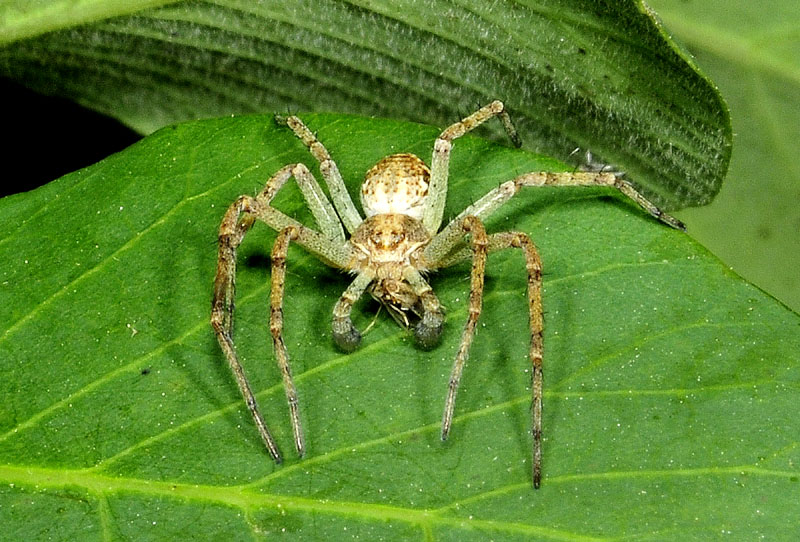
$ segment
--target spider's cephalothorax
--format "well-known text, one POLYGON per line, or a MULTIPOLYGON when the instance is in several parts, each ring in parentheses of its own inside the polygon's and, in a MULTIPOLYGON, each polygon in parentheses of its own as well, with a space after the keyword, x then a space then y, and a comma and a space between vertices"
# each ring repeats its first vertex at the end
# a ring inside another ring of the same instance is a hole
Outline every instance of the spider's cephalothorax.
MULTIPOLYGON (((404 272, 409 267, 424 271, 422 251, 431 238, 418 219, 405 214, 393 213, 375 215, 366 219, 353 235, 350 242, 357 250, 358 262, 355 267, 360 271, 375 276, 367 291, 385 306, 397 321, 407 327, 411 325, 410 315, 421 316, 420 296, 404 278, 404 272)), ((334 333, 334 339, 341 348, 348 349, 341 342, 338 336, 334 333)), ((435 342, 436 336, 424 343, 424 347, 432 346, 431 341, 435 342)), ((436 331, 441 331, 440 325, 436 331)))
POLYGON ((485 233, 483 221, 525 186, 606 185, 616 187, 654 216, 672 227, 683 229, 683 225, 644 198, 631 184, 610 172, 528 173, 501 184, 471 205, 441 229, 447 189, 449 159, 453 141, 494 116, 498 116, 514 142, 520 144, 502 102, 495 101, 444 130, 435 142, 430 170, 416 155, 405 153, 385 157, 367 172, 360 196, 366 218, 362 218, 349 195, 337 167, 328 152, 297 116, 276 119, 288 125, 307 147, 317 161, 331 195, 332 203, 304 164, 290 164, 280 169, 256 197, 240 196, 227 211, 220 226, 218 266, 215 280, 211 323, 267 449, 275 461, 281 462, 281 454, 261 415, 253 393, 236 354, 232 338, 236 250, 249 229, 259 220, 278 231, 272 254, 270 330, 289 405, 295 445, 301 457, 306 449, 298 411, 297 397, 283 335, 283 293, 289 242, 296 242, 328 264, 355 275, 333 309, 332 329, 334 342, 346 352, 356 349, 362 339, 350 316, 353 305, 366 291, 385 306, 397 322, 412 329, 418 344, 427 349, 437 345, 444 319, 441 305, 423 275, 465 260, 471 260, 469 311, 449 381, 442 424, 442 439, 447 438, 452 424, 456 394, 481 310, 487 252, 511 247, 521 249, 525 256, 528 285, 529 322, 531 334, 529 355, 532 368, 533 486, 540 487, 541 471, 542 350, 541 262, 536 247, 524 232, 485 233), (320 230, 306 227, 270 205, 276 193, 291 177, 295 178, 320 230), (458 246, 468 237, 468 247, 458 246))

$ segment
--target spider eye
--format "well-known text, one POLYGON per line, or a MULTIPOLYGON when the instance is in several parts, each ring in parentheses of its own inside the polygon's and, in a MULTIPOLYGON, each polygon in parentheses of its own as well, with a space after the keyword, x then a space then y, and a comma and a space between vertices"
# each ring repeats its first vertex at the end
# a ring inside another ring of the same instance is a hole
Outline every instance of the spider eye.
POLYGON ((382 249, 388 249, 397 247, 403 243, 406 237, 405 233, 402 231, 395 231, 392 230, 388 231, 379 231, 373 232, 370 236, 370 240, 373 246, 382 249))

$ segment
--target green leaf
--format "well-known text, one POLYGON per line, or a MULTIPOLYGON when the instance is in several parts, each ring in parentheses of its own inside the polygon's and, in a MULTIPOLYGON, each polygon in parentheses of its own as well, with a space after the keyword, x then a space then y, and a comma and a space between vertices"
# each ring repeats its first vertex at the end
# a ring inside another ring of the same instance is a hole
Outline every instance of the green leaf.
POLYGON ((53 3, 45 13, 15 2, 6 8, 1 34, 9 45, 0 50, 0 73, 36 90, 66 96, 146 132, 175 121, 232 113, 301 110, 333 111, 397 117, 444 125, 494 98, 504 99, 527 146, 560 158, 578 160, 584 153, 571 154, 575 148, 590 149, 601 162, 617 164, 655 201, 672 208, 708 203, 718 191, 729 160, 731 136, 727 110, 714 87, 661 30, 642 1, 595 2, 575 0, 541 3, 462 1, 363 0, 349 3, 340 0, 264 1, 223 0, 215 3, 181 2, 129 15, 140 3, 125 7, 116 2, 53 3), (94 22, 124 8, 124 16, 94 22), (38 35, 56 26, 64 25, 61 31, 38 35), (92 24, 70 27, 81 20, 92 24))
POLYGON ((719 86, 731 108, 737 143, 723 190, 712 206, 681 214, 691 225, 692 235, 744 276, 777 297, 795 310, 800 310, 800 207, 800 168, 797 156, 797 142, 800 138, 800 38, 800 11, 795 0, 771 1, 767 13, 761 4, 747 1, 713 0, 690 2, 675 0, 652 0, 653 4, 675 35, 691 49, 700 64, 719 86))
MULTIPOLYGON (((254 194, 281 165, 299 161, 315 165, 300 141, 263 115, 204 121, 165 128, 127 150, 30 193, 0 199, 0 293, 0 524, 17 539, 240 540, 282 535, 287 539, 543 540, 629 538, 704 540, 729 532, 741 539, 789 539, 798 512, 798 316, 734 275, 686 235, 663 226, 613 190, 598 188, 527 189, 486 224, 489 231, 522 230, 537 241, 545 267, 545 357, 544 476, 541 490, 531 489, 528 341, 524 262, 516 251, 490 255, 484 309, 460 393, 451 438, 442 444, 438 431, 448 376, 466 314, 469 265, 460 265, 431 276, 431 282, 449 313, 442 344, 429 353, 417 349, 407 334, 368 300, 357 305, 353 316, 361 330, 375 320, 360 349, 347 356, 335 350, 330 337, 330 311, 349 280, 297 247, 290 249, 285 311, 287 343, 300 396, 309 454, 301 461, 292 454, 288 410, 268 336, 268 255, 274 233, 258 224, 243 242, 239 257, 236 342, 259 401, 286 458, 278 467, 267 456, 208 323, 218 224, 226 208, 240 194, 254 194)), ((438 129, 390 121, 327 115, 303 115, 334 156, 353 194, 368 167, 387 153, 407 151, 428 158, 438 129)), ((449 217, 501 182, 528 170, 559 169, 557 162, 467 136, 455 143, 447 212, 449 217)), ((279 193, 275 206, 313 225, 294 183, 279 193)))
POLYGON ((39 35, 43 33, 101 20, 105 18, 132 13, 143 9, 162 6, 172 2, 168 0, 127 0, 123 2, 111 0, 6 0, 0 7, 0 28, 4 29, 0 37, 0 43, 10 42, 24 38, 39 35))

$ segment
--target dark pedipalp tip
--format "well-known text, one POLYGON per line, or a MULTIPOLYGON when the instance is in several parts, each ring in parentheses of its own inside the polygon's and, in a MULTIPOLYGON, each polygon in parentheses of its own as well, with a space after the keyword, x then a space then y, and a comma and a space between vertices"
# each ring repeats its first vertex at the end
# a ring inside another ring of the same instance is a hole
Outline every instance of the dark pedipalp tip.
POLYGON ((417 343, 423 350, 429 350, 437 346, 440 340, 443 328, 442 323, 432 326, 425 323, 423 318, 414 326, 414 336, 417 343))
POLYGON ((335 343, 339 349, 346 353, 350 353, 356 350, 362 339, 361 333, 353 327, 351 327, 346 331, 341 333, 333 332, 333 338, 335 343))

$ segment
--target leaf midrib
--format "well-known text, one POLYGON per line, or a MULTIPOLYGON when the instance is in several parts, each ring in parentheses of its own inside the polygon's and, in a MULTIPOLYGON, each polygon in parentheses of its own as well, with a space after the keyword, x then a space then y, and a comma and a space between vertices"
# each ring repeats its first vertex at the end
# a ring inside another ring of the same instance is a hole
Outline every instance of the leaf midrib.
POLYGON ((97 497, 126 492, 193 501, 213 502, 246 510, 272 508, 328 514, 380 521, 394 520, 429 528, 435 526, 463 529, 475 529, 542 536, 557 540, 604 540, 604 538, 588 537, 575 533, 517 523, 443 516, 438 510, 418 509, 370 503, 309 498, 265 493, 258 491, 248 491, 239 486, 218 486, 106 476, 85 470, 70 470, 20 466, 0 466, 0 478, 14 485, 34 485, 40 490, 80 487, 97 497))
MULTIPOLYGON (((542 536, 557 540, 608 540, 608 538, 593 537, 578 533, 528 525, 516 522, 484 520, 443 515, 463 504, 472 504, 503 493, 528 490, 529 485, 525 483, 502 486, 435 509, 425 509, 328 499, 321 499, 265 493, 258 489, 250 491, 243 485, 225 486, 149 480, 102 475, 87 469, 74 470, 4 465, 0 467, 0 478, 10 484, 35 486, 38 490, 51 489, 83 488, 97 498, 120 493, 134 493, 193 501, 212 502, 245 510, 262 509, 267 507, 381 521, 401 521, 421 528, 446 527, 453 529, 471 529, 542 536)), ((690 478, 741 475, 753 475, 786 478, 794 476, 793 472, 762 468, 751 465, 737 465, 722 467, 601 472, 547 477, 547 485, 568 484, 588 480, 610 480, 681 476, 690 478)), ((529 488, 531 500, 536 499, 537 492, 529 488)))

